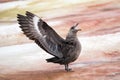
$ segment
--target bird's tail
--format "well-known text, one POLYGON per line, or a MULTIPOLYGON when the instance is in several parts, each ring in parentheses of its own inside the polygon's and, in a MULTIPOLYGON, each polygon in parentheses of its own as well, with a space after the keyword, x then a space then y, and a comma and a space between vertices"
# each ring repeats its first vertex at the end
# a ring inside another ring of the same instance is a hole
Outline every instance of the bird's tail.
POLYGON ((53 57, 45 60, 48 62, 57 63, 61 63, 61 59, 56 57, 53 57))
POLYGON ((48 62, 53 62, 57 60, 59 58, 53 57, 45 60, 48 62))

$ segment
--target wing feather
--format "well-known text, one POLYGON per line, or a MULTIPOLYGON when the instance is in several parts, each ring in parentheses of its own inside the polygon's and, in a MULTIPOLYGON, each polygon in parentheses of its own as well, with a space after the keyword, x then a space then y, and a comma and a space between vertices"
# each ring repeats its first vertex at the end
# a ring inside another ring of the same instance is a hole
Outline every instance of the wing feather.
POLYGON ((63 55, 61 51, 60 52, 60 48, 64 41, 64 39, 59 36, 48 24, 37 16, 32 13, 31 13, 27 11, 26 14, 26 16, 25 16, 18 14, 17 19, 18 17, 18 22, 20 25, 20 27, 26 36, 30 39, 35 41, 36 43, 37 44, 48 53, 52 55, 60 58, 64 56, 63 55))

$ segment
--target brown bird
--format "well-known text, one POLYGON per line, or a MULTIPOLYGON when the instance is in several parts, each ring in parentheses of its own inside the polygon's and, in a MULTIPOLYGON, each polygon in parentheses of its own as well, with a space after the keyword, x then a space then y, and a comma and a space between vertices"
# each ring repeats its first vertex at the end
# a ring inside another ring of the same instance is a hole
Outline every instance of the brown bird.
POLYGON ((25 16, 20 14, 17 15, 18 20, 17 18, 19 25, 20 23, 20 27, 26 36, 30 39, 34 41, 35 41, 35 43, 48 53, 52 55, 53 55, 53 57, 45 60, 48 62, 57 63, 63 65, 65 65, 65 70, 67 71, 71 71, 71 70, 68 66, 68 64, 76 60, 78 57, 81 51, 81 45, 77 37, 77 32, 82 30, 80 29, 76 29, 76 28, 78 25, 78 23, 70 28, 70 29, 67 36, 66 35, 66 39, 61 38, 47 23, 40 18, 34 14, 30 12, 26 11, 26 15, 25 16))

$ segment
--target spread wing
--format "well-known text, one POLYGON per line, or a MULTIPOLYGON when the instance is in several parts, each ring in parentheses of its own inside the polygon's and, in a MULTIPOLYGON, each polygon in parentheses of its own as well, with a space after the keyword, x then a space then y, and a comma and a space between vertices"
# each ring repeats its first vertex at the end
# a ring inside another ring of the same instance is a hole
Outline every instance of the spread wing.
POLYGON ((59 58, 63 57, 63 55, 61 51, 60 52, 61 46, 65 40, 58 35, 48 24, 37 16, 32 13, 31 13, 27 11, 26 14, 26 16, 21 15, 19 14, 17 15, 18 21, 20 25, 20 27, 24 33, 29 39, 33 40, 43 49, 50 54, 59 58))

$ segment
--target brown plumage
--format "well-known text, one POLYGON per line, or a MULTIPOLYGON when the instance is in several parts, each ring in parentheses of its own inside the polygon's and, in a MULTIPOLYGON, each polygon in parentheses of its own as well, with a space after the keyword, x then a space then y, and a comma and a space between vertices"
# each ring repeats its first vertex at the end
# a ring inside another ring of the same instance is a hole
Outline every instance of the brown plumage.
POLYGON ((48 53, 54 56, 54 57, 47 59, 46 58, 47 62, 59 63, 57 64, 65 65, 65 69, 66 71, 70 71, 71 69, 68 68, 68 64, 76 60, 78 57, 81 51, 81 46, 78 39, 76 34, 78 34, 76 33, 82 29, 76 29, 77 24, 71 27, 66 38, 66 39, 61 38, 47 23, 37 16, 32 13, 27 11, 25 16, 19 14, 17 15, 18 21, 18 22, 20 25, 20 27, 25 35, 30 39, 34 41, 35 41, 35 43, 48 53))

